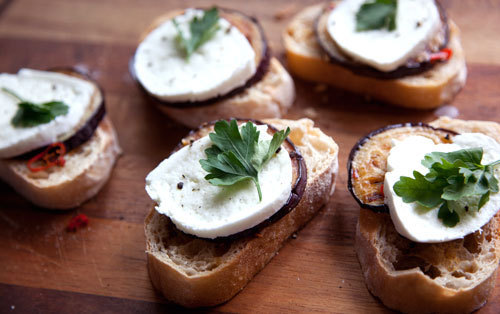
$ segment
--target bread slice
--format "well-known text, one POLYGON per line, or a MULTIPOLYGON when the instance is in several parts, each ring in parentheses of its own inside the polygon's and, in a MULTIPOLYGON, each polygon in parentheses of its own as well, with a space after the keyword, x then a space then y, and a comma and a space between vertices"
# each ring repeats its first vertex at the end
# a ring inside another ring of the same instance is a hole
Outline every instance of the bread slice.
MULTIPOLYGON (((404 312, 415 313, 468 313, 484 305, 494 287, 500 256, 500 213, 478 231, 462 239, 441 243, 430 244, 413 242, 401 236, 397 233, 389 215, 384 213, 375 213, 367 209, 361 209, 356 232, 355 248, 368 289, 388 307, 404 312)), ((500 142, 500 124, 492 122, 466 121, 447 118, 441 118, 429 124, 437 128, 444 128, 457 132, 479 132, 490 136, 500 142)))
POLYGON ((36 205, 51 209, 68 209, 78 206, 98 192, 108 179, 116 159, 121 152, 116 135, 110 120, 105 116, 95 131, 94 135, 86 142, 64 156, 66 162, 63 167, 56 166, 40 172, 31 172, 26 165, 26 160, 14 159, 0 159, 0 178, 9 184, 20 194, 36 205))
POLYGON ((464 53, 460 41, 458 27, 449 19, 450 36, 449 46, 452 50, 452 57, 446 62, 437 64, 430 70, 418 75, 414 75, 396 79, 387 80, 358 75, 339 65, 329 62, 329 58, 319 45, 316 39, 314 27, 315 22, 322 12, 324 4, 318 4, 306 8, 292 19, 283 34, 283 40, 286 51, 288 66, 293 74, 303 79, 327 84, 354 92, 364 94, 397 106, 420 109, 430 109, 452 101, 455 96, 465 84, 467 72, 464 53))
POLYGON ((176 121, 192 128, 196 127, 204 122, 235 117, 250 117, 255 119, 274 118, 278 118, 285 114, 292 105, 295 98, 295 89, 293 81, 288 73, 276 58, 271 58, 268 71, 260 81, 238 94, 209 105, 197 107, 181 108, 177 108, 159 104, 157 106, 160 110, 176 121))
POLYGON ((288 237, 303 226, 328 200, 334 190, 338 167, 338 146, 332 139, 316 128, 310 119, 295 120, 263 120, 279 129, 291 128, 290 138, 303 156, 307 167, 307 183, 305 191, 298 205, 289 213, 277 221, 263 228, 259 233, 241 238, 219 242, 210 241, 186 235, 176 229, 167 217, 157 213, 154 207, 145 220, 145 230, 147 243, 148 269, 153 285, 168 299, 186 307, 212 306, 227 301, 240 291, 271 259, 278 251, 288 237))

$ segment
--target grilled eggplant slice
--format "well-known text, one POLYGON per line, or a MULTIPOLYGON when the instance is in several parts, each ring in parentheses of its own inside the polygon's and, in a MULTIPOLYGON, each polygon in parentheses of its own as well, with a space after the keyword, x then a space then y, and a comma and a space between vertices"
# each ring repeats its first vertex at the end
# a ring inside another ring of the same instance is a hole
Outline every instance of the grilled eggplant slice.
MULTIPOLYGON (((154 100, 157 104, 169 107, 178 108, 184 108, 201 107, 211 105, 220 101, 238 94, 262 80, 269 70, 271 54, 268 44, 267 39, 261 26, 256 18, 248 16, 236 10, 222 8, 218 8, 220 12, 220 16, 227 20, 243 34, 244 34, 255 52, 255 63, 257 67, 255 74, 247 80, 245 84, 232 90, 225 94, 201 101, 169 102, 158 99, 148 93, 138 80, 134 69, 135 55, 131 59, 129 63, 129 70, 131 75, 137 82, 143 91, 154 100)), ((167 20, 184 13, 184 11, 178 10, 159 18, 152 26, 146 34, 167 20)), ((141 38, 144 39, 146 35, 141 38)))
POLYGON ((358 141, 351 151, 348 160, 348 188, 352 195, 362 208, 370 209, 376 212, 389 212, 384 202, 383 186, 385 174, 387 170, 387 159, 391 146, 392 139, 402 139, 409 136, 423 136, 431 139, 436 143, 450 143, 453 136, 458 135, 454 131, 436 128, 423 123, 412 124, 408 123, 405 124, 391 125, 374 131, 369 134, 358 141))
MULTIPOLYGON (((85 73, 82 72, 75 68, 67 67, 62 67, 60 68, 53 68, 48 71, 60 73, 89 81, 96 85, 96 92, 92 99, 92 102, 85 113, 80 122, 73 131, 63 135, 58 140, 64 144, 66 148, 66 153, 81 145, 90 139, 106 114, 106 109, 104 97, 104 93, 101 87, 95 82, 85 73)), ((47 149, 48 145, 27 152, 15 158, 28 159, 47 149)))
POLYGON ((335 42, 330 37, 327 31, 327 21, 331 11, 335 9, 337 1, 327 3, 324 10, 315 23, 315 31, 318 42, 329 58, 330 62, 341 65, 358 75, 373 77, 379 79, 395 79, 407 76, 420 74, 431 69, 436 63, 429 60, 431 54, 444 48, 448 45, 449 37, 449 28, 446 13, 438 1, 436 1, 436 5, 439 11, 442 25, 440 30, 433 39, 428 42, 423 51, 420 52, 418 56, 408 59, 405 64, 392 71, 384 72, 367 65, 358 62, 347 56, 340 50, 335 42))

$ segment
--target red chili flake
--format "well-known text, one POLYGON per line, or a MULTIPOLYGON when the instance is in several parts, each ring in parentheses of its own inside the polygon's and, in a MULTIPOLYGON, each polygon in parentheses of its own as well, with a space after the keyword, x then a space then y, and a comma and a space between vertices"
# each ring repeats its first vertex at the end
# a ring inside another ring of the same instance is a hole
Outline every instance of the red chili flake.
POLYGON ((359 176, 357 170, 355 169, 352 170, 352 175, 353 179, 358 179, 359 176))
POLYGON ((440 52, 432 53, 430 56, 430 62, 443 61, 449 60, 451 58, 452 54, 452 50, 449 48, 445 48, 439 51, 440 52))
POLYGON ((380 194, 385 197, 384 190, 384 184, 382 183, 380 187, 380 194))
POLYGON ((35 172, 41 171, 57 165, 61 167, 64 166, 65 162, 64 156, 66 152, 66 148, 64 144, 60 142, 58 142, 50 145, 42 152, 38 154, 32 158, 27 162, 27 166, 30 171, 35 172), (37 162, 41 162, 42 165, 38 167, 34 167, 31 165, 37 162))
POLYGON ((88 217, 84 214, 78 214, 78 215, 72 218, 65 229, 69 232, 76 232, 77 229, 87 226, 89 221, 88 217))

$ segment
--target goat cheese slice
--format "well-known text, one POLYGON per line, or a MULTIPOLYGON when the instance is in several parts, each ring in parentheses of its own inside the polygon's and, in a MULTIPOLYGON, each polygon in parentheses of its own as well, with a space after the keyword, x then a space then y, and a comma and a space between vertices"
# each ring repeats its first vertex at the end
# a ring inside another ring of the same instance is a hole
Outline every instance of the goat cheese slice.
POLYGON ((342 51, 356 61, 369 65, 381 71, 390 71, 396 69, 425 48, 426 44, 439 30, 442 25, 439 12, 434 0, 398 0, 396 19, 396 29, 392 31, 385 29, 362 31, 356 31, 356 15, 365 0, 344 0, 333 9, 328 18, 327 27, 328 33, 342 51))
POLYGON ((6 92, 0 90, 0 158, 7 158, 14 157, 32 150, 59 141, 60 137, 74 130, 84 116, 91 102, 96 90, 95 85, 82 79, 59 73, 26 69, 22 69, 16 74, 0 73, 0 88, 10 89, 24 99, 37 103, 41 103, 55 100, 64 102, 70 107, 67 114, 58 116, 50 122, 32 127, 14 127, 11 122, 17 111, 19 100, 6 92))
MULTIPOLYGON (((137 78, 146 91, 159 99, 170 102, 202 101, 226 94, 232 90, 245 84, 256 72, 255 52, 245 36, 225 19, 219 18, 218 24, 219 28, 214 36, 198 48, 187 61, 176 40, 178 32, 172 20, 168 20, 152 31, 139 46, 135 55, 134 68, 137 78)), ((203 16, 203 10, 187 9, 184 14, 175 17, 175 20, 185 36, 189 36, 189 22, 195 17, 203 16)))
MULTIPOLYGON (((259 201, 257 190, 252 180, 246 180, 231 186, 214 186, 204 179, 207 172, 200 167, 199 159, 206 159, 205 149, 213 145, 210 139, 206 136, 184 147, 159 164, 146 178, 146 190, 149 195, 157 204, 156 209, 159 213, 167 215, 178 228, 184 232, 203 238, 212 238, 228 236, 245 230, 255 226, 273 215, 285 204, 291 194, 292 174, 292 166, 290 157, 286 149, 282 149, 272 158, 267 162, 259 173, 259 180, 262 192, 262 201, 259 201)), ((260 133, 260 139, 268 140, 272 138, 266 131, 268 126, 257 126, 260 133)))
MULTIPOLYGON (((413 177, 414 169, 425 175, 429 170, 420 163, 426 154, 433 152, 449 152, 478 147, 483 147, 483 155, 482 164, 487 164, 500 159, 500 144, 490 137, 477 133, 464 133, 453 138, 453 144, 436 144, 430 139, 419 136, 408 137, 402 141, 393 141, 393 146, 387 160, 387 171, 384 184, 385 203, 389 206, 391 218, 397 231, 403 236, 413 241, 431 243, 443 242, 461 238, 476 231, 491 220, 500 208, 500 193, 491 193, 489 201, 479 210, 466 212, 461 208, 459 212, 460 222, 454 227, 446 227, 438 217, 439 207, 428 209, 415 203, 406 203, 393 191, 394 184, 403 176, 413 177)), ((500 173, 497 168, 494 175, 499 179, 500 173)))

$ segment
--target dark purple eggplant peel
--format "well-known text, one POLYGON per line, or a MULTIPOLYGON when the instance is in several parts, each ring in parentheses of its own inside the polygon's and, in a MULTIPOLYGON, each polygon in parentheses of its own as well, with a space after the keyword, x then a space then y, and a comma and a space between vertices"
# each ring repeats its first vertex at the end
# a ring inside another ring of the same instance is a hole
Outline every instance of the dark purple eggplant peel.
POLYGON ((439 44, 430 45, 429 43, 419 55, 420 57, 413 57, 407 60, 405 64, 391 71, 385 72, 374 68, 356 61, 342 53, 333 40, 329 36, 326 29, 328 17, 330 13, 335 7, 335 1, 326 5, 321 15, 317 19, 314 27, 318 43, 327 55, 331 63, 337 64, 344 67, 357 75, 372 77, 379 79, 395 79, 408 76, 420 74, 429 70, 440 61, 430 62, 427 56, 442 49, 447 47, 449 39, 449 29, 447 17, 445 11, 438 1, 434 1, 439 11, 442 26, 440 31, 437 35, 439 44))
MULTIPOLYGON (((103 91, 100 86, 90 79, 88 75, 74 68, 69 67, 67 68, 53 68, 48 71, 57 72, 90 81, 97 86, 98 91, 102 96, 100 103, 93 106, 95 107, 93 112, 87 120, 70 136, 62 141, 65 146, 67 153, 89 140, 93 135, 98 126, 106 114, 104 95, 103 91)), ((32 157, 45 150, 50 145, 47 145, 13 158, 25 159, 29 159, 32 157)))
MULTIPOLYGON (((230 241, 244 237, 251 236, 255 236, 265 227, 279 220, 286 215, 298 205, 304 193, 307 182, 307 171, 305 161, 303 157, 294 145, 288 137, 282 144, 288 152, 292 162, 292 187, 290 196, 282 207, 275 213, 272 216, 255 226, 232 235, 223 237, 218 237, 214 239, 201 238, 193 235, 187 234, 175 228, 176 231, 188 238, 196 238, 210 241, 221 242, 230 241)), ((194 141, 212 132, 216 121, 206 123, 188 133, 174 149, 171 154, 176 152, 183 147, 187 145, 191 145, 194 141)), ((278 131, 275 127, 257 120, 249 119, 236 119, 240 125, 249 121, 257 125, 268 125, 268 133, 273 134, 278 131)), ((171 223, 169 218, 169 224, 171 223)))
POLYGON ((427 124, 421 123, 407 123, 387 126, 372 132, 359 140, 354 146, 350 153, 347 166, 348 170, 348 189, 354 198, 362 208, 370 209, 375 212, 388 212, 388 208, 384 203, 383 185, 386 171, 387 159, 391 146, 392 139, 398 139, 400 140, 409 136, 423 136, 433 140, 436 144, 441 143, 450 143, 453 136, 458 134, 453 131, 439 128, 435 128, 427 124))
POLYGON ((201 101, 171 102, 158 99, 149 93, 142 85, 138 79, 134 69, 135 55, 129 60, 129 71, 132 77, 138 84, 144 93, 154 100, 156 104, 180 109, 185 108, 201 107, 211 105, 241 93, 248 88, 262 80, 267 73, 269 69, 271 54, 263 29, 256 18, 248 16, 240 12, 235 10, 219 8, 221 17, 227 19, 231 24, 242 32, 250 43, 254 50, 256 55, 256 64, 258 64, 256 71, 253 76, 246 81, 244 85, 237 87, 225 94, 201 101))

